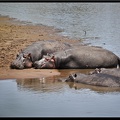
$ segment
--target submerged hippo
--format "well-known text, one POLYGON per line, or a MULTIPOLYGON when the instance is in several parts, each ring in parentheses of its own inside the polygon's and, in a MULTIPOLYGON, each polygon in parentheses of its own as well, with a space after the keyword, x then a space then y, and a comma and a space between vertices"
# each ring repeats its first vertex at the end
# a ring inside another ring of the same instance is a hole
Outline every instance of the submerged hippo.
POLYGON ((61 42, 54 40, 46 40, 44 41, 39 41, 34 43, 23 50, 17 55, 15 60, 11 63, 10 67, 13 69, 20 69, 29 68, 33 67, 33 63, 36 61, 37 61, 41 59, 43 55, 45 55, 49 53, 53 53, 54 52, 63 50, 68 49, 74 46, 67 43, 61 42))
POLYGON ((120 65, 120 60, 118 56, 117 56, 112 52, 108 50, 104 49, 100 47, 90 46, 79 46, 76 48, 69 49, 62 51, 56 52, 53 54, 43 56, 43 58, 41 60, 37 61, 34 62, 34 66, 36 69, 43 68, 51 68, 64 69, 66 68, 71 69, 75 69, 79 68, 83 69, 94 68, 103 68, 101 67, 107 68, 118 67, 116 66, 120 65))
POLYGON ((67 78, 63 80, 62 78, 62 81, 69 82, 82 83, 92 85, 98 86, 111 87, 120 87, 120 69, 114 68, 110 69, 100 68, 102 69, 98 69, 94 71, 93 71, 92 75, 90 72, 90 74, 86 74, 78 73, 70 74, 68 78, 67 78))

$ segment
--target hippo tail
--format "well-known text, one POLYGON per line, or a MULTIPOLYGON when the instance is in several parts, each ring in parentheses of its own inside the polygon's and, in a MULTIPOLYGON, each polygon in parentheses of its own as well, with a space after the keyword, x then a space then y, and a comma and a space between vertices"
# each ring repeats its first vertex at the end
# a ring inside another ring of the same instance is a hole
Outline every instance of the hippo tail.
POLYGON ((117 68, 120 68, 120 58, 118 58, 118 61, 117 68))

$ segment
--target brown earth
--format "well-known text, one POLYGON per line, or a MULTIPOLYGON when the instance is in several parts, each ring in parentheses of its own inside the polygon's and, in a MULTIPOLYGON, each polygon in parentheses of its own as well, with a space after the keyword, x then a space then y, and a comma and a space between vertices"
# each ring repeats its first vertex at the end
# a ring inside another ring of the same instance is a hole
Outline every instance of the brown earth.
POLYGON ((0 79, 19 78, 36 78, 45 76, 47 77, 53 75, 58 75, 61 73, 56 69, 53 70, 49 69, 41 69, 37 70, 32 68, 30 69, 18 70, 10 69, 10 63, 16 58, 16 54, 19 53, 20 50, 23 49, 29 45, 36 41, 45 40, 49 40, 51 39, 63 41, 69 42, 68 41, 72 43, 79 42, 79 40, 74 40, 67 37, 63 36, 60 35, 61 30, 56 29, 53 27, 46 26, 42 25, 33 25, 32 23, 28 23, 23 21, 19 21, 15 19, 11 18, 10 18, 7 16, 0 16, 0 79))

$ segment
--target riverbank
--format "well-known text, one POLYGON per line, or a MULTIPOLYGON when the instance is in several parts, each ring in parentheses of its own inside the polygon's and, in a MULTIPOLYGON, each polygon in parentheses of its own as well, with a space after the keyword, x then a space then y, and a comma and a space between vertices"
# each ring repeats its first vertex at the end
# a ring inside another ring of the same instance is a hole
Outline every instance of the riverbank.
POLYGON ((58 70, 36 70, 32 68, 31 69, 19 70, 14 70, 9 68, 10 64, 16 57, 17 53, 19 53, 20 50, 23 49, 34 42, 42 40, 49 40, 51 39, 64 41, 74 43, 79 41, 71 39, 67 37, 63 36, 60 35, 61 30, 56 29, 53 27, 46 26, 42 25, 34 25, 31 23, 29 23, 24 21, 20 21, 13 18, 9 18, 8 16, 0 16, 0 55, 0 79, 19 78, 28 78, 32 77, 33 78, 46 76, 47 77, 52 75, 56 75, 60 74, 58 71, 58 70))

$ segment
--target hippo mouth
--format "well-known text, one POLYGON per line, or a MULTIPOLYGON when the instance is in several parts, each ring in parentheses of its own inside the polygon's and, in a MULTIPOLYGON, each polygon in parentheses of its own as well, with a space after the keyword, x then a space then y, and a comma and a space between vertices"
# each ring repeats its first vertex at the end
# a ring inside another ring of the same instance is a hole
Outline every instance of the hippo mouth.
POLYGON ((18 66, 11 64, 10 67, 12 69, 24 69, 24 66, 16 65, 18 66))

